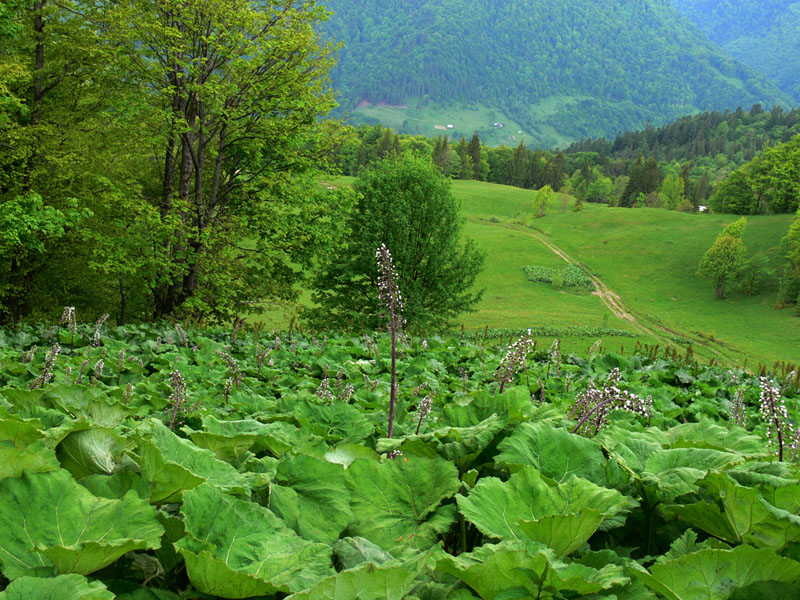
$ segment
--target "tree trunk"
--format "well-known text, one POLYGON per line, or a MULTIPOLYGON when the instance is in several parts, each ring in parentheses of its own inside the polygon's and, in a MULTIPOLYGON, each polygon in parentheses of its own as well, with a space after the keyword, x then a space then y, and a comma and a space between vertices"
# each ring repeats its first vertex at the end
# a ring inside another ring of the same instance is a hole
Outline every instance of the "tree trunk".
POLYGON ((715 297, 718 299, 723 299, 724 297, 725 285, 727 284, 724 282, 722 282, 717 284, 715 288, 715 297))

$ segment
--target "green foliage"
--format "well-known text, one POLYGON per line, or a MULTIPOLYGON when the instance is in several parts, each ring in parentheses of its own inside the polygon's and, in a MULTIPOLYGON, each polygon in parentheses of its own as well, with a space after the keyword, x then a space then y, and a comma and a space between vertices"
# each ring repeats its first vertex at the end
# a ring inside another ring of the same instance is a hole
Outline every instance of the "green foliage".
POLYGON ((556 288, 565 287, 574 287, 583 290, 590 290, 594 289, 594 284, 583 269, 579 266, 574 264, 568 264, 560 269, 556 269, 539 266, 525 266, 524 270, 526 277, 529 281, 537 282, 552 283, 556 288), (555 285, 557 280, 560 285, 555 285))
POLYGON ((726 285, 731 282, 736 280, 744 266, 745 247, 742 238, 747 222, 746 216, 726 226, 710 248, 704 254, 698 266, 697 274, 711 279, 714 285, 716 299, 723 299, 726 285))
POLYGON ((109 5, 79 0, 66 3, 5 2, 0 20, 0 205, 6 218, 0 250, 0 318, 5 322, 52 311, 53 301, 98 314, 112 307, 119 322, 178 314, 223 319, 266 299, 293 299, 304 268, 337 237, 338 210, 347 201, 337 193, 317 190, 315 171, 324 166, 325 144, 316 120, 334 105, 326 77, 332 61, 332 48, 321 42, 314 28, 328 14, 312 2, 218 4, 128 0, 109 5))
POLYGON ((752 161, 736 170, 720 184, 710 202, 713 211, 740 214, 761 214, 793 212, 797 210, 800 196, 800 133, 789 141, 764 150, 752 161))
POLYGON ((314 298, 321 308, 313 313, 315 321, 323 327, 377 325, 379 314, 375 250, 384 243, 392 254, 399 278, 398 285, 404 300, 403 315, 413 327, 443 326, 459 314, 472 309, 482 294, 471 289, 483 262, 483 255, 470 240, 462 241, 460 233, 463 221, 447 180, 428 159, 406 156, 401 159, 380 162, 373 170, 363 172, 353 188, 360 198, 347 223, 349 238, 321 269, 314 282, 315 292, 314 298))
MULTIPOLYGON (((668 353, 582 357, 566 354, 557 375, 546 353, 533 353, 503 394, 496 393, 495 373, 507 350, 439 336, 400 342, 397 436, 389 440, 360 422, 383 425, 390 380, 387 336, 333 336, 322 341, 295 333, 259 341, 243 332, 233 345, 229 329, 186 330, 191 347, 175 337, 173 327, 130 326, 103 333, 104 347, 62 352, 54 364, 54 379, 31 391, 44 352, 33 352, 33 365, 19 362, 20 351, 47 344, 47 327, 0 331, 0 497, 0 567, 10 578, 0 598, 174 600, 180 595, 237 598, 282 594, 298 598, 371 599, 473 593, 489 598, 533 595, 655 598, 646 588, 679 599, 745 597, 759 581, 762 590, 785 590, 779 582, 797 580, 800 564, 791 558, 800 535, 797 465, 774 461, 758 416, 759 378, 740 369, 703 366, 668 353), (571 434, 570 406, 593 381, 606 380, 609 370, 619 368, 622 388, 654 397, 655 412, 648 427, 615 411, 609 427, 591 440, 571 434), (166 428, 169 372, 178 364, 185 375, 186 393, 199 407, 175 433, 166 428), (80 382, 69 372, 123 348, 134 361, 123 361, 121 385, 113 375, 80 382), (125 442, 124 456, 112 462, 81 434, 98 431, 125 442), (215 352, 225 347, 242 371, 238 392, 222 393, 228 370, 215 352), (413 390, 423 382, 435 396, 423 434, 415 435, 420 397, 413 390), (749 431, 728 423, 727 408, 737 391, 742 392, 749 431), (20 470, 34 454, 43 458, 37 474, 20 470), (103 464, 104 474, 86 475, 75 466, 103 464), (538 397, 538 380, 547 380, 545 399, 538 397)), ((776 373, 791 420, 798 419, 796 381, 776 373)))
POLYGON ((758 71, 796 99, 800 101, 800 78, 785 57, 800 51, 800 43, 794 33, 800 25, 797 0, 782 0, 763 5, 754 4, 745 0, 671 0, 677 10, 691 19, 713 41, 736 59, 758 71))

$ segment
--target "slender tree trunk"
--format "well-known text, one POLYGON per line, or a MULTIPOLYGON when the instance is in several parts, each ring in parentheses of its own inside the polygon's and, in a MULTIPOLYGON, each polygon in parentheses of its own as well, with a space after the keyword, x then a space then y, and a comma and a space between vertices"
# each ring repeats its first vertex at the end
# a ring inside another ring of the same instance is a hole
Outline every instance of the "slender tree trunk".
POLYGON ((723 282, 722 283, 718 283, 715 288, 715 297, 718 299, 723 299, 724 297, 724 293, 726 284, 727 283, 723 282))

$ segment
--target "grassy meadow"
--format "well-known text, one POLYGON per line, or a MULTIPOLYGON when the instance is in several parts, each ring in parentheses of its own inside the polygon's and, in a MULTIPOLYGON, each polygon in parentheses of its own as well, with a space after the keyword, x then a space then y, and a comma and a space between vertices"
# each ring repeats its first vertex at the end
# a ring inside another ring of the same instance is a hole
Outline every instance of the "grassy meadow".
MULTIPOLYGON (((776 310, 777 273, 780 268, 780 241, 787 231, 792 215, 750 216, 744 239, 749 253, 763 254, 776 274, 757 295, 748 296, 732 288, 724 300, 715 300, 711 282, 695 274, 699 260, 725 225, 738 218, 733 215, 687 214, 659 209, 627 209, 584 203, 581 211, 573 212, 574 198, 558 193, 543 218, 531 215, 534 191, 482 182, 453 180, 453 189, 466 220, 464 231, 486 251, 486 264, 475 285, 486 291, 475 312, 462 315, 458 323, 470 335, 489 329, 516 330, 539 326, 560 329, 579 327, 630 332, 629 337, 602 335, 604 350, 629 352, 635 344, 670 344, 682 350, 689 342, 699 357, 731 365, 771 365, 778 360, 800 362, 800 319, 794 309, 776 310), (528 281, 522 269, 528 264, 556 268, 567 264, 541 241, 558 247, 601 279, 619 298, 620 304, 635 320, 619 319, 597 294, 528 281)), ((598 339, 593 335, 560 335, 563 350, 583 353, 598 339)), ((270 312, 267 322, 285 324, 294 311, 289 307, 270 312)), ((348 185, 355 180, 344 176, 332 182, 336 185, 348 185)), ((540 337, 540 346, 552 344, 552 337, 540 337)), ((304 291, 300 302, 310 302, 310 294, 304 291)))
MULTIPOLYGON (((538 235, 560 248, 599 277, 616 294, 638 323, 658 334, 640 336, 642 343, 691 341, 699 355, 732 364, 742 364, 746 359, 770 364, 776 360, 797 361, 800 344, 800 320, 792 309, 775 310, 777 275, 757 295, 749 296, 732 289, 724 300, 715 300, 711 282, 695 274, 698 262, 724 226, 738 217, 731 215, 686 214, 658 209, 630 209, 584 204, 582 212, 572 212, 572 201, 565 208, 560 197, 553 202, 545 218, 530 217, 532 191, 471 181, 454 181, 454 191, 462 201, 462 209, 469 222, 465 230, 487 250, 487 265, 477 284, 487 289, 478 312, 464 318, 467 327, 479 327, 483 322, 495 326, 520 327, 548 322, 560 325, 566 323, 634 329, 631 323, 612 316, 597 296, 554 289, 552 285, 527 282, 521 268, 528 264, 555 267, 564 263, 533 235, 538 235)), ((751 216, 744 239, 748 252, 765 255, 776 274, 780 267, 780 241, 788 229, 792 215, 751 216)))

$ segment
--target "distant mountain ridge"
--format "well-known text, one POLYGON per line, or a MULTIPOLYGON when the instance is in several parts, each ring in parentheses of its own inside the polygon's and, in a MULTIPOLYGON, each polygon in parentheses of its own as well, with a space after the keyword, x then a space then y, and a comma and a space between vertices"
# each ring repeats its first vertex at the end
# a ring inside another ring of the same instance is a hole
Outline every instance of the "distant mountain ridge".
POLYGON ((672 0, 673 5, 682 14, 686 16, 713 41, 733 57, 756 70, 800 102, 800 0, 771 0, 767 2, 755 2, 751 0, 672 0))
POLYGON ((494 121, 509 121, 529 144, 552 146, 584 137, 610 136, 642 127, 649 121, 657 125, 700 110, 734 109, 738 106, 792 104, 791 98, 751 69, 731 59, 677 13, 668 0, 623 0, 599 3, 593 0, 511 0, 501 3, 488 0, 326 0, 334 15, 324 27, 325 34, 344 43, 339 62, 332 74, 334 85, 340 92, 340 115, 349 114, 355 122, 372 115, 403 131, 433 135, 446 124, 453 124, 452 133, 470 136, 478 121, 490 131, 494 121), (378 111, 380 104, 410 107, 378 111), (461 123, 448 120, 454 114, 461 115, 461 123))

